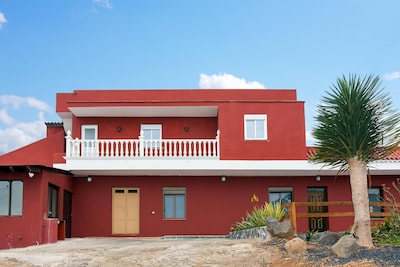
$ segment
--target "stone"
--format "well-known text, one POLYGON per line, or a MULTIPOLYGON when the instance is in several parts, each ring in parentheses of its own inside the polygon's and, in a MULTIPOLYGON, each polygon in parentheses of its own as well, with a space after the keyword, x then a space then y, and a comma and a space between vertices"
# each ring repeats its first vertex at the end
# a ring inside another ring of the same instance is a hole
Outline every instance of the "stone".
POLYGON ((340 257, 345 258, 346 258, 357 252, 357 250, 361 247, 357 244, 357 240, 351 235, 346 235, 342 237, 341 237, 338 242, 335 243, 331 248, 334 253, 340 257))
POLYGON ((243 230, 238 231, 234 231, 230 232, 229 237, 229 238, 234 239, 257 239, 270 240, 271 238, 271 234, 268 232, 266 227, 264 226, 265 227, 260 227, 243 230))
POLYGON ((277 221, 275 218, 269 217, 267 219, 267 229, 271 234, 271 236, 276 237, 291 239, 294 235, 293 227, 288 219, 281 222, 277 221))
POLYGON ((296 237, 286 242, 286 243, 284 247, 287 252, 290 253, 301 253, 306 251, 307 249, 307 245, 305 241, 298 237, 296 237))
POLYGON ((318 243, 322 245, 329 246, 333 246, 334 244, 338 242, 341 237, 341 235, 335 232, 327 231, 322 233, 318 239, 318 243))
POLYGON ((266 220, 266 225, 268 230, 270 230, 270 228, 272 228, 276 227, 279 223, 279 221, 274 217, 267 217, 266 220))

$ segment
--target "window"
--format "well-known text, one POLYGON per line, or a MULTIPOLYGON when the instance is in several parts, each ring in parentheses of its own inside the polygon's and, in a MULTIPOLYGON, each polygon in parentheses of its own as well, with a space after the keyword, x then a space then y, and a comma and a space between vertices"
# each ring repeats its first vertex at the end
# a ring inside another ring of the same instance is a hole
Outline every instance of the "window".
POLYGON ((267 116, 265 115, 244 115, 244 124, 245 136, 245 140, 267 140, 267 120, 266 122, 267 116))
POLYGON ((98 126, 96 125, 82 125, 81 133, 82 135, 82 154, 85 156, 93 156, 97 155, 97 149, 96 142, 92 140, 97 140, 98 138, 98 126))
POLYGON ((160 124, 142 124, 141 127, 141 133, 143 136, 144 141, 145 139, 145 147, 157 147, 157 148, 161 146, 162 132, 162 125, 160 124))
POLYGON ((284 204, 291 203, 293 198, 293 188, 291 187, 270 187, 269 190, 269 202, 275 204, 273 203, 281 202, 282 206, 284 204))
POLYGON ((0 181, 0 216, 22 216, 23 191, 23 182, 19 180, 12 181, 0 181))
MULTIPOLYGON (((368 188, 368 193, 369 201, 372 202, 382 202, 383 198, 382 193, 382 188, 380 187, 370 187, 372 188, 368 188)), ((370 212, 382 212, 383 210, 384 209, 380 206, 370 206, 370 212)), ((370 217, 378 218, 381 216, 372 216, 370 217)))
POLYGON ((56 186, 55 185, 49 184, 48 191, 48 217, 51 218, 58 218, 58 196, 59 188, 56 186))
POLYGON ((163 218, 166 219, 182 219, 186 218, 186 188, 182 187, 164 187, 163 190, 163 195, 164 209, 163 218))

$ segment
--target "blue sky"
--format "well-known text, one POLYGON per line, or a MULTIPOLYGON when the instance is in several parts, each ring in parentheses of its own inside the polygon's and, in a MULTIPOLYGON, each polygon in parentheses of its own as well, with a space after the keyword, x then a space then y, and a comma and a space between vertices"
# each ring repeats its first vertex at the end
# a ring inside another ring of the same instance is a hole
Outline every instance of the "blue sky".
MULTIPOLYGON (((45 121, 57 122, 61 120, 55 112, 55 93, 60 92, 71 92, 75 89, 159 89, 220 87, 262 87, 274 89, 297 88, 298 99, 306 102, 306 126, 308 133, 314 125, 315 107, 337 77, 343 74, 354 73, 362 75, 373 73, 381 76, 385 89, 390 95, 396 108, 400 108, 400 0, 345 0, 325 1, 305 0, 279 1, 257 0, 250 1, 192 0, 58 0, 24 1, 0 0, 0 152, 6 152, 45 137, 45 121)), ((312 137, 307 134, 307 144, 313 144, 312 137)))

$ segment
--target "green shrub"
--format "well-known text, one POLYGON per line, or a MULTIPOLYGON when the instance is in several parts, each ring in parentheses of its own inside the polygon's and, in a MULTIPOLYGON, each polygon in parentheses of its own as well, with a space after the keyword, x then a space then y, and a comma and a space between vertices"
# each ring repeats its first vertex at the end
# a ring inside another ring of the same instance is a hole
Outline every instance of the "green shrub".
MULTIPOLYGON (((383 189, 385 193, 385 197, 384 201, 391 204, 390 216, 381 223, 373 227, 372 229, 373 241, 383 244, 400 245, 400 212, 399 208, 396 203, 396 197, 388 190, 390 189, 383 184, 383 189)), ((391 184, 400 197, 400 180, 399 178, 391 184)))
POLYGON ((305 241, 311 241, 316 233, 319 231, 315 229, 312 230, 310 230, 305 233, 305 241))
POLYGON ((273 217, 280 221, 284 216, 287 210, 282 206, 280 202, 274 204, 265 202, 262 206, 258 207, 258 206, 254 207, 251 213, 247 213, 245 217, 243 217, 241 221, 233 224, 232 229, 234 231, 249 229, 257 227, 266 226, 266 217, 273 217))

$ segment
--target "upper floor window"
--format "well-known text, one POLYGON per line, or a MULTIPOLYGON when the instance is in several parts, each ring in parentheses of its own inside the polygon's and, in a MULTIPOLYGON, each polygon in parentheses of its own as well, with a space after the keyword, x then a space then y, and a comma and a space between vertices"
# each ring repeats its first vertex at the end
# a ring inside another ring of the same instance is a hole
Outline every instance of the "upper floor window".
POLYGON ((141 127, 141 134, 143 135, 143 139, 147 142, 145 142, 146 147, 160 147, 161 143, 162 135, 162 125, 160 124, 142 124, 141 127))
POLYGON ((97 139, 98 126, 96 125, 82 125, 82 139, 87 140, 93 140, 97 139))
POLYGON ((267 140, 267 116, 264 114, 259 114, 255 115, 244 115, 244 123, 245 139, 248 140, 267 140))
POLYGON ((23 182, 19 180, 12 181, 0 181, 0 216, 18 216, 22 215, 23 191, 23 182))
POLYGON ((97 148, 96 141, 94 141, 98 139, 98 126, 96 125, 82 125, 81 133, 82 137, 82 154, 88 156, 95 156, 97 153, 97 148))

